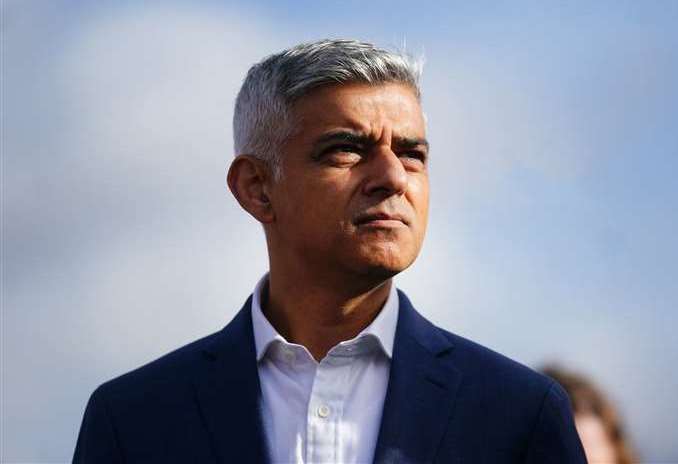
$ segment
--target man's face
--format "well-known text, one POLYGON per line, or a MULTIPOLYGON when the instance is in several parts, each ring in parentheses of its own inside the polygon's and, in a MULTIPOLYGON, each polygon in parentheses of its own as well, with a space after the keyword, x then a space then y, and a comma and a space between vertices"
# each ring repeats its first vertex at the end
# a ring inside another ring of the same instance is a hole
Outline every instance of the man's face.
POLYGON ((400 84, 368 85, 363 83, 323 87, 300 99, 293 108, 295 134, 283 146, 281 152, 283 178, 272 185, 271 198, 276 217, 271 226, 275 229, 276 245, 285 248, 285 257, 291 253, 304 265, 316 269, 329 268, 354 274, 390 277, 407 268, 415 259, 422 245, 427 222, 429 189, 427 166, 428 146, 425 137, 425 123, 420 105, 414 93, 409 87, 400 84))

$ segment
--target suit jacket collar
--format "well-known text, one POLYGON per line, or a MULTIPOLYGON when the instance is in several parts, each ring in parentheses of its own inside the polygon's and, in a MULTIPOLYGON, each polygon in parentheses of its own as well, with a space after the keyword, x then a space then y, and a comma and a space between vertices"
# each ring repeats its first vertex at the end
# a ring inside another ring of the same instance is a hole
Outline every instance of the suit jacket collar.
POLYGON ((444 333, 416 312, 406 295, 399 290, 400 309, 388 387, 384 406, 380 431, 375 453, 374 463, 413 462, 420 463, 433 461, 451 417, 457 390, 461 382, 461 374, 451 363, 449 355, 454 347, 444 333))
MULTIPOLYGON (((451 416, 457 389, 461 381, 461 374, 451 363, 448 355, 455 348, 443 332, 417 313, 404 293, 398 290, 399 309, 389 381, 375 453, 374 463, 413 462, 429 462, 433 460, 451 416)), ((250 297, 236 316, 215 338, 210 346, 203 350, 205 368, 195 380, 196 397, 218 462, 265 462, 269 460, 261 417, 261 395, 252 325, 250 297)))
POLYGON ((257 367, 251 315, 251 296, 235 317, 215 338, 212 344, 202 351, 206 367, 195 380, 196 395, 202 416, 209 434, 212 446, 218 462, 224 463, 241 462, 256 463, 268 461, 268 455, 261 418, 261 391, 257 367))

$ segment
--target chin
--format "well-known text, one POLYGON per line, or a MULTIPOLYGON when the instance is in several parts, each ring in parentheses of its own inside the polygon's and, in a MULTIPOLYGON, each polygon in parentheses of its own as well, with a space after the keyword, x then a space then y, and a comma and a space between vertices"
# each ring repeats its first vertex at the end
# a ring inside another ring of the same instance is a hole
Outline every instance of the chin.
POLYGON ((379 277, 383 280, 390 278, 407 269, 415 260, 417 253, 410 250, 404 251, 399 247, 392 244, 387 244, 387 246, 369 247, 360 251, 359 256, 356 257, 356 267, 362 271, 365 275, 379 277))

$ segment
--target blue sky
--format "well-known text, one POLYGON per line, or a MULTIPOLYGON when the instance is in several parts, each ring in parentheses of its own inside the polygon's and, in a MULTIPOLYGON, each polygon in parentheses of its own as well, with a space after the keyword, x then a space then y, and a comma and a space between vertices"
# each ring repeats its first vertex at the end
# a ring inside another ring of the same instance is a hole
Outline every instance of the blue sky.
POLYGON ((645 462, 678 462, 675 444, 678 346, 673 332, 678 325, 678 246, 675 242, 678 207, 678 86, 677 2, 410 2, 149 2, 53 2, 5 1, 2 7, 3 51, 3 183, 2 460, 56 462, 70 459, 86 400, 96 385, 223 326, 237 311, 267 266, 261 228, 240 210, 224 186, 224 172, 232 156, 230 121, 235 94, 247 68, 265 55, 301 41, 327 37, 355 37, 425 56, 423 95, 431 143, 431 217, 427 240, 418 262, 396 280, 425 315, 446 328, 535 367, 553 360, 594 377, 618 403, 645 462))

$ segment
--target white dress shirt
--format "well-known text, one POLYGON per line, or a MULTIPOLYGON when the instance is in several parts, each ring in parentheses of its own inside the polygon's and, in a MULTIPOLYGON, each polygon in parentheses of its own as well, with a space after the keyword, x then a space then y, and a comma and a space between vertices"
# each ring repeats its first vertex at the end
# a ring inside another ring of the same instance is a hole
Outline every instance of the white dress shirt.
POLYGON ((398 314, 398 297, 394 283, 382 309, 373 322, 353 339, 339 343, 318 363, 304 346, 288 342, 281 336, 264 316, 261 306, 261 293, 268 280, 268 273, 260 280, 255 289, 252 302, 252 318, 263 404, 262 411, 264 429, 273 463, 369 463, 373 460, 387 387, 398 314))

